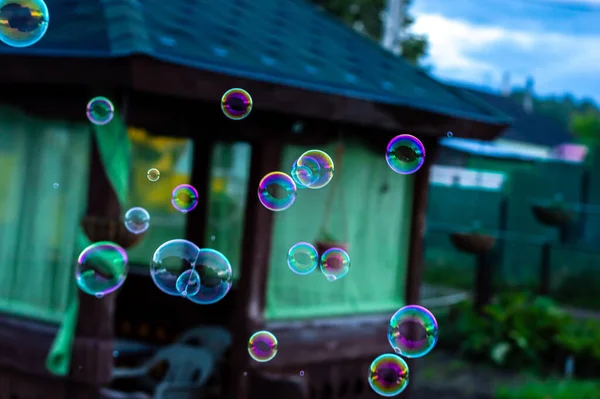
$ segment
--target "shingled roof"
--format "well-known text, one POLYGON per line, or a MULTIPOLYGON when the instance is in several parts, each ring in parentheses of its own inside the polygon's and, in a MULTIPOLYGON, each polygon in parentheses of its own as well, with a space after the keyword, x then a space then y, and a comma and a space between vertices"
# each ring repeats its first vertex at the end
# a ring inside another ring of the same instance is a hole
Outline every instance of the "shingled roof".
POLYGON ((0 45, 0 56, 14 54, 42 56, 92 58, 114 58, 140 54, 170 63, 196 69, 378 103, 411 108, 494 125, 506 125, 511 119, 487 103, 463 90, 446 86, 415 67, 383 50, 378 44, 354 31, 326 13, 302 0, 124 0, 46 0, 50 15, 49 29, 45 37, 34 46, 20 49, 0 45))

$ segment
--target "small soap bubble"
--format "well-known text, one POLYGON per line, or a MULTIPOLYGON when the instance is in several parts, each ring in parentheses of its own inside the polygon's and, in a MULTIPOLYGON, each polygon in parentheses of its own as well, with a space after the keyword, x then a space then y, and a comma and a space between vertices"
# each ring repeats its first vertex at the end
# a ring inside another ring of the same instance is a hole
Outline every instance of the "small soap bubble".
MULTIPOLYGON (((296 184, 297 188, 306 188, 304 182, 315 182, 319 175, 315 175, 312 169, 305 165, 299 166, 297 165, 297 161, 295 161, 292 166, 290 173, 290 175, 296 184)), ((321 169, 317 165, 317 170, 321 169)))
POLYGON ((87 294, 100 298, 119 289, 125 281, 128 273, 128 258, 124 249, 115 243, 105 241, 92 244, 86 248, 80 253, 75 271, 75 276, 78 287, 87 294))
POLYGON ((321 271, 329 281, 335 281, 340 279, 346 275, 350 271, 351 261, 349 255, 342 248, 330 248, 321 254, 320 263, 320 269, 321 271))
POLYGON ((197 190, 192 186, 188 184, 182 184, 174 188, 172 194, 171 203, 175 209, 183 213, 189 212, 196 208, 198 204, 198 198, 199 196, 197 190))
POLYGON ((54 189, 58 189, 59 188, 59 184, 58 183, 54 183, 53 186, 54 189))
POLYGON ((313 149, 305 152, 298 158, 292 171, 298 181, 305 187, 313 189, 319 189, 325 187, 333 179, 334 171, 334 164, 332 158, 326 153, 320 150, 313 149))
POLYGON ((394 137, 389 143, 386 150, 386 160, 390 168, 395 172, 401 174, 410 174, 414 173, 421 168, 425 161, 425 148, 419 139, 411 135, 405 134, 394 137))
POLYGON ((447 137, 453 137, 453 133, 450 131, 447 132, 447 137))
POLYGON ((194 268, 199 277, 200 283, 200 289, 194 294, 188 293, 188 299, 195 303, 204 305, 216 303, 225 297, 230 290, 233 282, 233 276, 231 264, 227 258, 220 252, 213 249, 203 248, 198 253, 194 263, 194 268))
POLYGON ((282 172, 272 172, 263 177, 259 184, 258 191, 258 196, 259 200, 264 207, 272 211, 282 211, 289 208, 295 201, 297 193, 297 189, 293 179, 288 175, 282 172))
POLYGON ((19 48, 31 46, 39 41, 45 34, 48 28, 49 16, 48 8, 43 0, 0 0, 0 41, 10 46, 19 48))
POLYGON ((190 269, 183 272, 178 278, 176 282, 176 288, 179 293, 184 297, 196 295, 200 290, 201 284, 200 277, 195 269, 190 269))
POLYGON ((112 102, 106 97, 99 96, 91 99, 88 103, 86 109, 86 114, 89 121, 94 124, 100 126, 105 125, 111 122, 114 116, 114 106, 112 102))
POLYGON ((240 88, 233 88, 224 93, 221 100, 221 108, 224 115, 233 120, 240 120, 246 118, 251 112, 253 104, 252 98, 248 92, 240 88))
POLYGON ((154 168, 150 168, 147 172, 147 177, 149 181, 154 182, 158 181, 160 178, 160 172, 158 169, 154 168))
POLYGON ((392 397, 398 395, 405 390, 409 382, 409 371, 407 363, 399 356, 394 354, 383 354, 375 359, 369 367, 368 382, 374 392, 381 396, 388 397, 392 397))
POLYGON ((150 223, 150 215, 146 209, 139 207, 133 207, 126 212, 124 219, 124 223, 127 230, 132 233, 137 235, 143 233, 149 229, 150 223))
POLYGON ((437 343, 439 333, 438 324, 433 314, 424 307, 416 305, 409 305, 401 308, 391 317, 388 328, 388 341, 396 353, 408 358, 418 358, 423 356, 430 352, 437 343))
POLYGON ((307 275, 313 272, 319 264, 319 256, 317 250, 312 244, 305 242, 299 242, 291 247, 288 252, 287 263, 290 269, 295 273, 299 275, 307 275))
POLYGON ((299 374, 301 375, 299 376, 304 376, 304 374, 305 374, 303 370, 301 370, 299 374))
POLYGON ((260 331, 253 334, 248 341, 248 351, 251 358, 258 362, 267 362, 271 360, 276 356, 278 349, 278 342, 275 335, 267 331, 260 331))

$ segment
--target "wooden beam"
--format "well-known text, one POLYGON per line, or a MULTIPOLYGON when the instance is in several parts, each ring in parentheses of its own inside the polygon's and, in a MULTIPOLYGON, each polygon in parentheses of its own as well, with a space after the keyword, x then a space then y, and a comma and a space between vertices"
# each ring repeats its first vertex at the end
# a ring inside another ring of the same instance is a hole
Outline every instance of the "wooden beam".
POLYGON ((244 399, 248 397, 249 382, 250 378, 244 378, 243 373, 249 369, 249 357, 247 351, 247 344, 249 336, 261 328, 264 323, 263 315, 265 303, 265 296, 270 254, 272 228, 274 220, 274 214, 261 205, 257 197, 257 188, 260 180, 269 172, 279 170, 281 163, 281 156, 283 148, 283 142, 275 137, 267 140, 252 142, 251 167, 246 202, 246 210, 242 243, 242 259, 238 291, 239 299, 232 327, 235 332, 232 354, 232 382, 228 398, 234 399, 244 399))
MULTIPOLYGON (((424 266, 424 242, 430 171, 438 152, 439 146, 437 139, 425 137, 421 139, 426 149, 426 161, 419 171, 415 173, 413 197, 412 215, 410 231, 410 243, 407 270, 405 280, 405 302, 407 305, 412 304, 418 304, 420 301, 420 291, 424 266)), ((411 380, 415 377, 418 361, 414 359, 408 359, 407 361, 411 375, 411 380)), ((412 396, 413 384, 409 384, 407 388, 402 395, 402 399, 408 399, 412 396)))

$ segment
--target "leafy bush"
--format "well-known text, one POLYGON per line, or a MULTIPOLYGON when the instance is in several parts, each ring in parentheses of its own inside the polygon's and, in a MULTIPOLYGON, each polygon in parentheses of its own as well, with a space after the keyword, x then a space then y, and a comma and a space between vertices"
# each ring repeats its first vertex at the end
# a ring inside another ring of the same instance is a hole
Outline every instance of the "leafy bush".
POLYGON ((524 294, 507 294, 499 297, 496 302, 484 308, 482 314, 477 314, 470 303, 462 304, 452 309, 446 321, 440 321, 440 329, 444 328, 443 324, 449 323, 440 343, 445 342, 450 347, 458 348, 459 354, 470 359, 491 362, 497 366, 525 370, 544 375, 556 372, 561 372, 566 356, 573 356, 575 363, 575 373, 580 376, 598 376, 600 372, 600 322, 596 320, 576 320, 558 308, 548 298, 531 296, 524 294))
POLYGON ((533 382, 517 387, 506 387, 499 389, 496 395, 496 399, 596 399, 600 398, 600 384, 589 381, 584 381, 566 380, 564 381, 539 381, 533 382))

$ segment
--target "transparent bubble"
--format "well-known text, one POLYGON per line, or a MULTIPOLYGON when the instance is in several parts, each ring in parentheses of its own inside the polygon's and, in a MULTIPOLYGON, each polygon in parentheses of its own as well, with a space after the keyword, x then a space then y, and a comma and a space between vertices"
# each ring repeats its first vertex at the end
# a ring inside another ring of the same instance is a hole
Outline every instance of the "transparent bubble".
POLYGON ((297 166, 297 160, 296 160, 293 165, 291 169, 290 175, 296 184, 297 188, 306 188, 305 183, 314 183, 318 177, 318 170, 320 170, 317 164, 316 172, 306 165, 297 166))
POLYGON ((176 282, 176 290, 184 297, 196 295, 200 289, 200 277, 195 269, 190 269, 183 272, 178 278, 176 282))
POLYGON ((91 99, 88 103, 86 109, 86 114, 89 121, 94 124, 100 126, 105 125, 111 122, 114 116, 114 111, 115 111, 113 103, 106 97, 99 96, 91 99))
POLYGON ((150 274, 155 284, 161 291, 174 296, 184 296, 191 301, 198 304, 212 304, 224 298, 231 288, 233 278, 231 265, 225 256, 221 253, 212 249, 205 248, 201 249, 192 242, 182 239, 176 239, 164 243, 154 253, 150 267, 150 274))
POLYGON ((253 104, 252 98, 248 92, 239 88, 233 88, 224 93, 221 100, 221 108, 224 115, 233 120, 240 120, 246 118, 251 112, 253 104))
POLYGON ((297 193, 297 188, 292 178, 288 175, 282 172, 272 172, 263 177, 259 184, 258 191, 258 196, 259 200, 264 207, 272 211, 282 211, 289 208, 295 201, 297 193))
POLYGON ((139 207, 133 207, 127 211, 125 215, 124 222, 126 229, 130 232, 134 234, 141 234, 145 232, 149 228, 150 224, 150 216, 148 212, 143 208, 139 207))
POLYGON ((248 351, 251 358, 258 362, 267 362, 273 359, 276 355, 278 351, 278 342, 274 334, 268 331, 258 331, 251 336, 248 342, 248 351))
POLYGON ((307 275, 313 272, 319 264, 319 256, 317 250, 312 244, 305 242, 299 242, 291 247, 288 252, 287 263, 290 269, 295 273, 299 275, 307 275))
POLYGON ((128 271, 128 258, 124 249, 115 243, 105 241, 95 243, 87 247, 80 253, 75 271, 75 276, 78 287, 85 293, 101 298, 105 295, 113 292, 122 286, 126 279, 128 271))
POLYGON ((320 265, 321 272, 324 274, 328 281, 335 281, 342 278, 349 272, 351 264, 349 255, 341 248, 330 248, 321 254, 320 265))
POLYGON ((392 397, 398 395, 405 390, 409 382, 409 371, 407 363, 400 357, 394 354, 383 354, 375 359, 371 364, 369 368, 368 382, 373 391, 381 396, 388 397, 392 397))
POLYGON ((408 305, 400 309, 391 317, 388 329, 388 341, 396 353, 408 358, 416 358, 424 356, 432 350, 437 343, 439 332, 438 324, 433 314, 424 307, 416 305, 408 305))
POLYGON ((183 290, 182 286, 178 286, 177 282, 180 276, 185 272, 194 269, 196 259, 198 256, 200 248, 190 241, 182 239, 177 239, 168 241, 159 246, 153 255, 150 267, 150 272, 152 280, 159 289, 167 294, 175 296, 180 296, 183 290))
POLYGON ((401 174, 412 174, 419 170, 425 162, 425 148, 419 139, 411 135, 404 134, 395 137, 389 142, 386 151, 386 161, 391 169, 395 172, 401 174))
POLYGON ((45 34, 48 28, 49 16, 49 11, 44 1, 40 0, 0 0, 0 41, 10 46, 19 48, 31 46, 39 41, 45 34))
POLYGON ((155 168, 152 168, 147 171, 147 177, 149 181, 154 182, 158 181, 160 178, 160 172, 159 170, 155 168))
POLYGON ((447 132, 447 137, 453 137, 453 133, 450 131, 447 132))
POLYGON ((58 183, 54 183, 53 186, 53 188, 58 189, 59 188, 59 184, 58 183))
POLYGON ((189 212, 196 208, 198 204, 198 193, 196 189, 192 186, 188 184, 182 184, 174 188, 172 194, 171 203, 175 209, 183 213, 189 212))
POLYGON ((308 188, 315 189, 319 189, 325 187, 333 179, 334 171, 334 164, 332 158, 326 153, 320 150, 313 149, 305 152, 300 156, 296 162, 296 167, 294 170, 297 179, 301 181, 302 185, 308 188))
POLYGON ((231 288, 233 280, 232 268, 229 261, 221 252, 212 249, 204 248, 199 251, 195 264, 195 268, 200 278, 200 290, 194 295, 188 294, 188 299, 193 302, 199 304, 210 304, 215 303, 224 298, 231 288))

